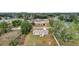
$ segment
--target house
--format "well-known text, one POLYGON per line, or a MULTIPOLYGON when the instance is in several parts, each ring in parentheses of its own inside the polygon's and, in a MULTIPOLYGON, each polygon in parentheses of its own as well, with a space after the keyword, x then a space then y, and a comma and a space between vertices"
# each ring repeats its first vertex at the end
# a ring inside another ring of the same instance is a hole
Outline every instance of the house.
POLYGON ((45 26, 47 26, 49 24, 49 20, 47 19, 36 19, 33 21, 35 25, 34 26, 32 31, 33 33, 33 35, 38 35, 43 36, 48 35, 48 31, 45 26))
POLYGON ((33 22, 35 26, 47 26, 49 24, 49 20, 47 19, 34 19, 33 22))

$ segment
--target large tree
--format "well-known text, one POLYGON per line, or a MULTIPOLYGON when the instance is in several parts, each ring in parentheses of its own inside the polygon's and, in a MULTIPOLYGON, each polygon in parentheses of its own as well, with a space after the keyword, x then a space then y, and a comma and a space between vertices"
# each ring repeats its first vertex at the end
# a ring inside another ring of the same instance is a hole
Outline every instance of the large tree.
POLYGON ((23 21, 21 25, 21 30, 22 34, 28 34, 32 28, 31 22, 30 24, 28 21, 23 21))

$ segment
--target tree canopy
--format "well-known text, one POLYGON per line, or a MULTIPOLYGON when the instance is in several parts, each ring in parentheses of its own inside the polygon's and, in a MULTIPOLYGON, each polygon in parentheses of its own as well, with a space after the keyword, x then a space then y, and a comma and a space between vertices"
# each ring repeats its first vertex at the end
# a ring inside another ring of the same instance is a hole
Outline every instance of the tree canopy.
POLYGON ((21 25, 21 30, 22 34, 28 34, 32 28, 31 22, 30 24, 28 21, 23 21, 21 25))

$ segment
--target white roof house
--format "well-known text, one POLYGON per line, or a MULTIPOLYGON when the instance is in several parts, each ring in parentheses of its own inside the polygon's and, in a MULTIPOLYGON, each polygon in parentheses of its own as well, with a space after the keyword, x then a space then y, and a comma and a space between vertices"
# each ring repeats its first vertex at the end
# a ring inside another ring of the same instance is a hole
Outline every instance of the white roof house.
POLYGON ((48 35, 48 30, 45 28, 40 28, 36 29, 33 29, 33 35, 42 35, 40 36, 48 35))

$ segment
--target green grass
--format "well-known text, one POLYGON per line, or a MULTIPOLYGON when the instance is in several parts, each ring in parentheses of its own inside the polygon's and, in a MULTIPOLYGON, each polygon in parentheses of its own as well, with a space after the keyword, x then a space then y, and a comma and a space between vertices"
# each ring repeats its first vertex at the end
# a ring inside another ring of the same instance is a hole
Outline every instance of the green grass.
POLYGON ((66 42, 65 43, 62 39, 58 39, 59 42, 61 46, 79 46, 79 40, 77 40, 77 39, 66 42))
POLYGON ((48 45, 49 39, 51 41, 51 45, 57 45, 56 41, 53 39, 54 38, 50 36, 52 35, 46 35, 48 36, 41 37, 38 35, 32 35, 32 33, 31 33, 29 34, 28 34, 26 39, 28 40, 27 44, 30 45, 34 45, 32 44, 39 45, 48 45))
POLYGON ((30 38, 28 41, 29 44, 32 44, 41 38, 39 36, 30 34, 29 38, 30 38))
POLYGON ((34 35, 30 34, 29 37, 28 44, 32 44, 31 45, 34 43, 41 43, 44 39, 48 38, 46 36, 42 37, 41 37, 38 35, 34 35))

